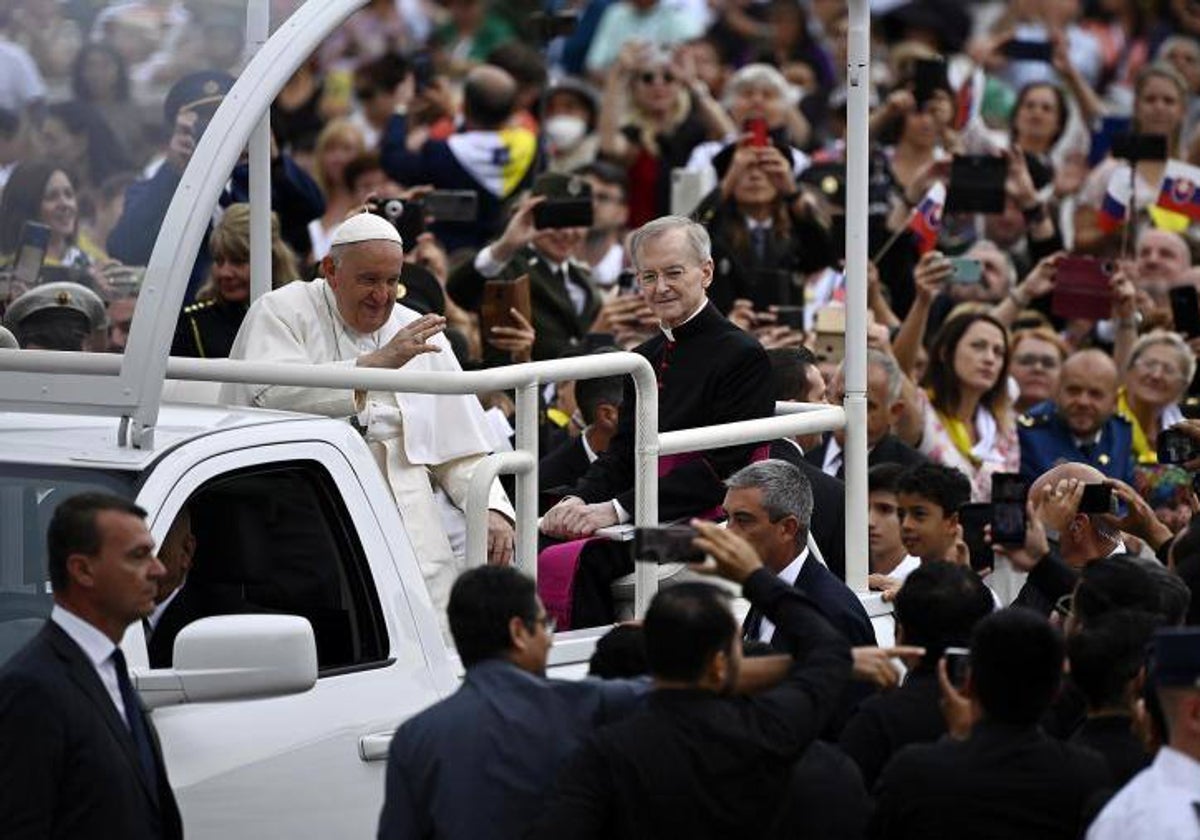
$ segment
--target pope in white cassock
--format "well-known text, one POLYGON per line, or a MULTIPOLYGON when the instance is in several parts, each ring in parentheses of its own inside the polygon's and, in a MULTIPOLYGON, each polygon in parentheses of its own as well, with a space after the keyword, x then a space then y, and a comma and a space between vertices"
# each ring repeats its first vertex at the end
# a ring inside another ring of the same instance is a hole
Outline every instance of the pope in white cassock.
MULTIPOLYGON (((321 263, 322 277, 310 282, 293 282, 263 296, 249 308, 234 343, 230 358, 263 361, 450 372, 461 370, 444 335, 445 319, 436 315, 421 315, 395 302, 403 260, 402 240, 392 224, 377 216, 363 213, 346 220, 333 235, 330 253, 321 263)), ((463 508, 473 468, 492 448, 483 409, 474 395, 437 395, 274 386, 225 385, 221 393, 222 403, 297 411, 353 420, 363 433, 392 490, 435 608, 444 617, 451 585, 464 564, 453 555, 434 496, 434 482, 458 508, 463 508)), ((510 563, 514 554, 513 508, 497 482, 489 498, 488 563, 502 565, 510 563)))

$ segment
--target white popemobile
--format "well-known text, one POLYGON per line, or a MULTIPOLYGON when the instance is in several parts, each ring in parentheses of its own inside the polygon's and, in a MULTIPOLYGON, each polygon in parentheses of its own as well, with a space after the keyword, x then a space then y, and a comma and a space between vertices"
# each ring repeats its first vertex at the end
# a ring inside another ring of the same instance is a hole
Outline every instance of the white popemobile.
MULTIPOLYGON (((517 472, 517 561, 530 574, 536 574, 536 394, 542 382, 630 373, 638 387, 636 524, 657 523, 655 463, 659 455, 840 428, 848 416, 847 577, 856 592, 866 590, 865 387, 849 388, 846 407, 791 406, 792 413, 761 421, 658 435, 654 373, 642 357, 628 353, 530 364, 454 375, 167 358, 192 261, 227 173, 250 140, 253 192, 266 196, 266 141, 261 118, 282 85, 319 43, 366 0, 310 0, 266 40, 215 114, 180 183, 147 268, 125 356, 0 350, 0 663, 34 634, 50 610, 43 558, 46 526, 57 501, 77 492, 102 489, 137 499, 159 543, 186 505, 198 543, 192 576, 222 598, 220 614, 188 624, 175 639, 172 668, 151 669, 143 627, 131 625, 121 645, 159 733, 189 838, 373 836, 382 800, 384 761, 393 732, 401 721, 456 689, 462 668, 443 637, 389 487, 361 436, 346 422, 298 414, 197 404, 197 389, 210 394, 221 381, 462 394, 513 387, 517 394, 517 451, 490 456, 475 473, 467 509, 467 561, 481 563, 486 551, 485 499, 497 472, 517 472)), ((850 254, 850 298, 864 314, 849 317, 848 358, 863 357, 848 382, 865 383, 865 334, 865 238, 850 254)), ((560 633, 550 656, 551 675, 578 676, 603 628, 560 633)), ((653 594, 661 569, 640 563, 637 573, 617 586, 639 615, 653 594)), ((866 1, 853 0, 852 65, 866 60, 866 1)), ((888 607, 863 594, 883 644, 888 607)), ((851 203, 865 200, 865 164, 852 167, 851 203)), ((261 218, 251 235, 263 242, 261 218)))

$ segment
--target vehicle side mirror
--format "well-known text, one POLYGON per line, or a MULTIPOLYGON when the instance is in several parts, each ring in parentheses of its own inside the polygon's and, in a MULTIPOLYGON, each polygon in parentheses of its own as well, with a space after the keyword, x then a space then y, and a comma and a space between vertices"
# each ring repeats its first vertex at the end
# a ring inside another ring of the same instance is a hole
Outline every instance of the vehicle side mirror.
POLYGON ((313 687, 317 678, 318 664, 314 632, 306 619, 297 616, 246 614, 203 618, 184 627, 175 639, 172 667, 135 673, 135 682, 145 704, 151 708, 189 703, 237 700, 302 693, 313 687))

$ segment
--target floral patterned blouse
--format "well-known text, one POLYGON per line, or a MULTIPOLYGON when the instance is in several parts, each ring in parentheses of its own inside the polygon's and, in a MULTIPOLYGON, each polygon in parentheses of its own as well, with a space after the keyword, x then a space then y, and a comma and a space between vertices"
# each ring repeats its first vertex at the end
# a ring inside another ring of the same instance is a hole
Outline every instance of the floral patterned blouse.
POLYGON ((1017 429, 1011 417, 997 419, 982 404, 976 413, 975 424, 977 441, 969 456, 963 453, 955 443, 943 417, 938 413, 923 390, 918 389, 918 407, 923 417, 923 430, 918 449, 934 462, 959 469, 971 481, 971 502, 989 502, 991 498, 991 482, 993 473, 1019 473, 1020 453, 1017 429))

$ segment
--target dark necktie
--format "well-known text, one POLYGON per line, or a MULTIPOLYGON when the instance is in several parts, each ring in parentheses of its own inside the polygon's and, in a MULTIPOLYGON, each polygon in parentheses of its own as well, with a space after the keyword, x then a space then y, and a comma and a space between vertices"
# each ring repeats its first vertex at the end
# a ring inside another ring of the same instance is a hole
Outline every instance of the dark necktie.
POLYGON ((761 630, 763 617, 763 613, 756 608, 752 608, 747 614, 743 638, 750 641, 758 641, 761 630))
POLYGON ((1079 445, 1079 449, 1084 459, 1085 460, 1091 462, 1095 448, 1095 444, 1091 443, 1087 443, 1079 445))
POLYGON ((757 259, 760 263, 765 259, 769 232, 765 227, 759 226, 751 227, 751 241, 757 259))
POLYGON ((124 706, 126 719, 143 772, 148 782, 148 786, 157 799, 156 765, 147 726, 138 696, 132 685, 123 653, 118 647, 111 656, 117 672, 118 685, 124 706))
MULTIPOLYGON (((577 314, 581 313, 583 306, 571 295, 572 286, 579 287, 581 286, 571 277, 568 266, 564 264, 559 271, 559 277, 567 294, 573 308, 577 314)), ((582 303, 586 306, 586 298, 584 298, 582 303)))

